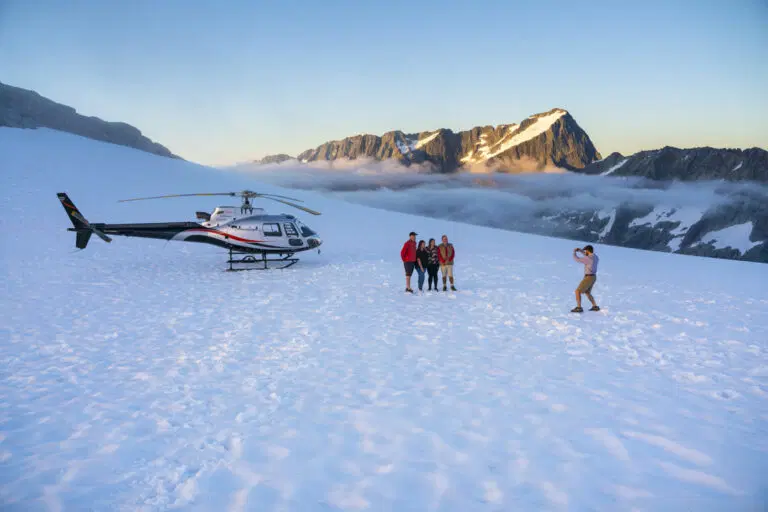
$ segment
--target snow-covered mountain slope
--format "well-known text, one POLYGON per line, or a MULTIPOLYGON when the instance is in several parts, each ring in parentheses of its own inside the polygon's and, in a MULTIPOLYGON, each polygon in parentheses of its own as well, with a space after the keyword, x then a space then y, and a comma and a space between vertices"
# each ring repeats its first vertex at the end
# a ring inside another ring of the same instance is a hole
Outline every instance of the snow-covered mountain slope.
POLYGON ((768 462, 768 266, 598 246, 601 263, 595 294, 604 311, 577 316, 567 313, 582 269, 570 259, 572 242, 369 209, 310 193, 259 185, 245 175, 229 174, 48 130, 0 129, 0 189, 3 292, 0 296, 0 502, 5 510, 328 510, 758 510, 765 505, 768 462), (285 271, 225 273, 222 251, 208 246, 124 238, 105 244, 97 239, 79 253, 55 192, 66 191, 90 221, 186 220, 219 201, 200 198, 117 204, 116 199, 151 194, 238 190, 244 187, 299 196, 324 216, 304 220, 324 238, 322 254, 307 254, 298 265, 285 271), (412 228, 425 237, 447 234, 457 246, 457 292, 405 296, 398 251, 412 228))
POLYGON ((97 140, 134 148, 154 154, 174 158, 180 158, 162 145, 144 136, 140 130, 126 123, 105 121, 96 117, 82 115, 72 107, 58 103, 40 95, 34 91, 12 86, 0 82, 0 127, 6 127, 32 129, 44 127, 63 131, 97 140))
POLYGON ((397 139, 395 143, 399 151, 404 155, 408 155, 413 152, 420 149, 432 141, 440 135, 440 131, 438 130, 433 133, 417 134, 408 136, 404 136, 404 140, 397 139))
POLYGON ((461 159, 461 163, 470 164, 484 163, 521 144, 529 141, 543 134, 552 128, 555 123, 569 113, 565 110, 555 109, 549 112, 528 117, 529 122, 522 125, 514 124, 505 127, 506 133, 498 140, 489 145, 487 138, 483 137, 469 153, 461 159))

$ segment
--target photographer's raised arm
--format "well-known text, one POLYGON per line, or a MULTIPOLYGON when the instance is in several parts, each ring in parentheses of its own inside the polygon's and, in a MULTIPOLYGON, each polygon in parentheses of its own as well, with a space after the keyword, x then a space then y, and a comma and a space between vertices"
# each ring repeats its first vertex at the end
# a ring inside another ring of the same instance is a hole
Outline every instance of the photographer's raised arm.
POLYGON ((589 259, 585 257, 581 257, 577 256, 577 252, 582 252, 582 250, 577 248, 578 249, 574 249, 573 256, 573 258, 576 262, 584 264, 589 263, 589 259))

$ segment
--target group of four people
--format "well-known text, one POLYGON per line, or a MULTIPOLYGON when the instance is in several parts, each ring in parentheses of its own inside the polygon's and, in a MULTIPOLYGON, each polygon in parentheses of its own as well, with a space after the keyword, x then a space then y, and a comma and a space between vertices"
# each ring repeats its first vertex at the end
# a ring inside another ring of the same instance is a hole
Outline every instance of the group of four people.
POLYGON ((453 272, 455 253, 453 245, 449 243, 446 235, 442 235, 442 243, 438 246, 433 238, 429 240, 428 244, 422 239, 417 246, 416 239, 417 233, 411 232, 401 251, 401 258, 405 267, 406 283, 406 292, 413 293, 411 286, 411 279, 414 269, 418 275, 418 289, 423 292, 424 277, 428 275, 428 291, 439 291, 438 284, 438 269, 442 273, 443 291, 447 291, 448 281, 452 291, 456 291, 453 272))

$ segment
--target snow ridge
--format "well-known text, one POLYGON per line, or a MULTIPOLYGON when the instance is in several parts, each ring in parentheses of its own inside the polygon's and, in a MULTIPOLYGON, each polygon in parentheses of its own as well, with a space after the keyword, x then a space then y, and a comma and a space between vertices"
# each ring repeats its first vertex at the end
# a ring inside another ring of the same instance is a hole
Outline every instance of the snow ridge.
POLYGON ((436 138, 440 134, 440 130, 436 130, 435 132, 423 138, 419 139, 410 138, 406 137, 406 142, 396 141, 396 144, 401 153, 408 154, 412 152, 421 148, 436 138))
POLYGON ((605 171, 600 175, 609 175, 613 173, 620 168, 630 159, 626 158, 625 159, 609 168, 609 169, 605 171))

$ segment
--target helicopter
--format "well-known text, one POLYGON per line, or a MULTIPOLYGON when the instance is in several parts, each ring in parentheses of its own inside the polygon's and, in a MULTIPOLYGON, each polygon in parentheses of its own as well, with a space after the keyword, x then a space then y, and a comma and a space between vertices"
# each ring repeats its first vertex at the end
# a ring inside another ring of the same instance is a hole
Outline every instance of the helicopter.
POLYGON ((58 197, 74 227, 67 229, 76 233, 76 248, 85 249, 93 233, 106 242, 112 242, 111 235, 206 243, 227 249, 229 253, 228 271, 279 268, 287 268, 299 261, 293 254, 319 248, 322 242, 318 234, 292 215, 285 214, 273 215, 267 214, 264 209, 252 207, 251 199, 267 199, 291 206, 313 215, 321 215, 318 211, 296 204, 302 200, 283 196, 246 190, 239 192, 178 194, 118 200, 121 202, 199 196, 220 196, 239 197, 243 200, 241 206, 217 206, 212 213, 198 211, 195 216, 199 222, 172 222, 121 224, 90 223, 80 212, 66 193, 57 193, 58 197))

